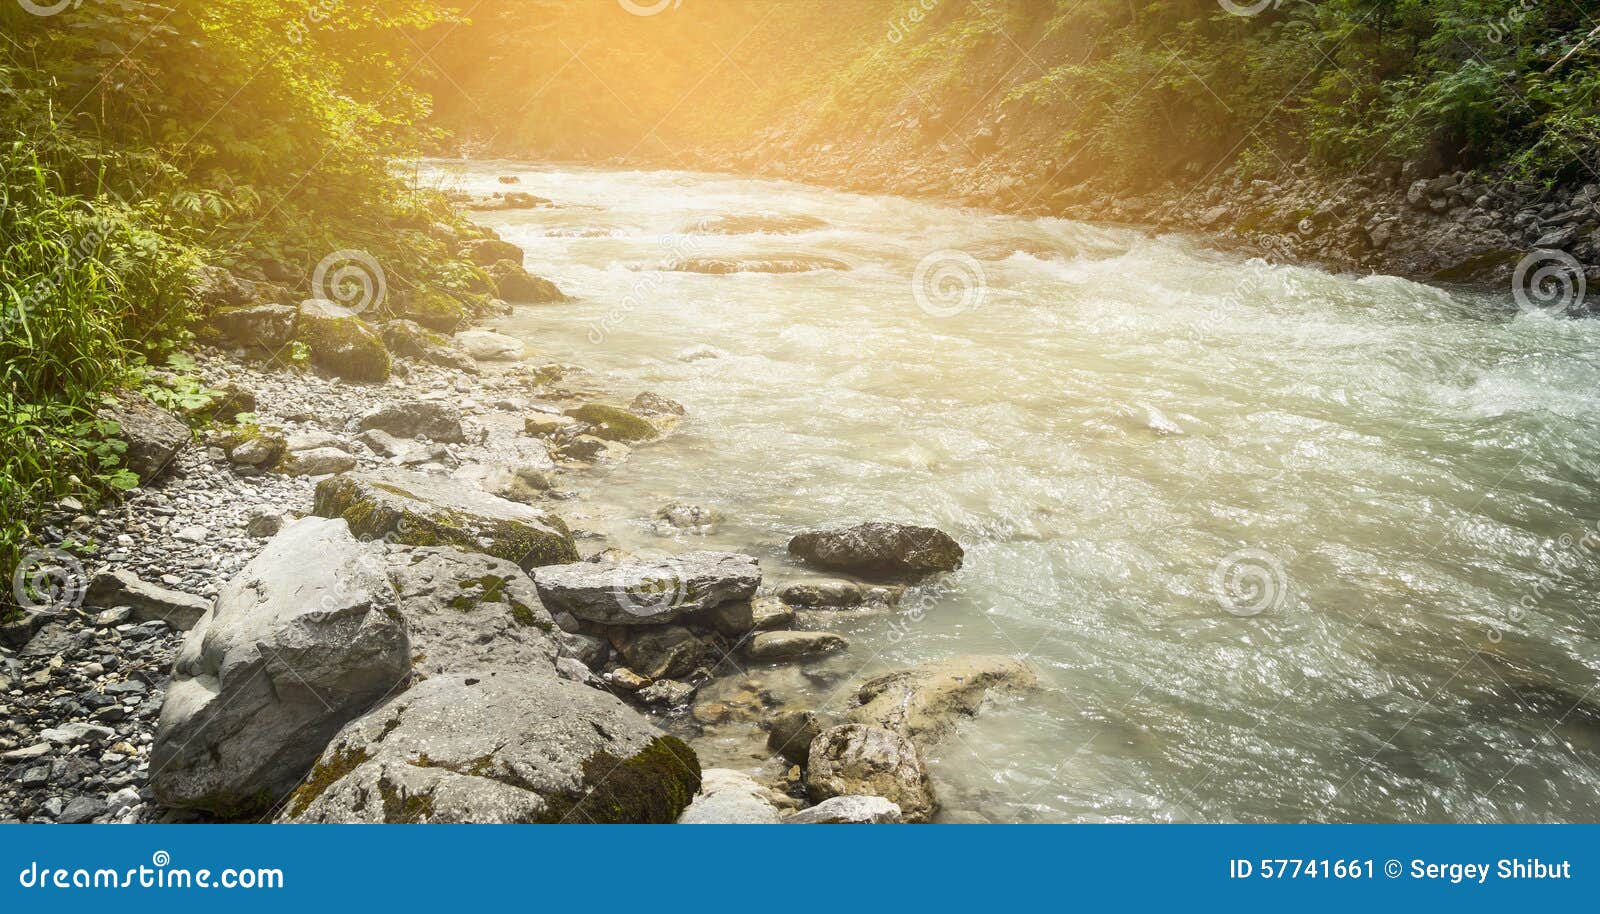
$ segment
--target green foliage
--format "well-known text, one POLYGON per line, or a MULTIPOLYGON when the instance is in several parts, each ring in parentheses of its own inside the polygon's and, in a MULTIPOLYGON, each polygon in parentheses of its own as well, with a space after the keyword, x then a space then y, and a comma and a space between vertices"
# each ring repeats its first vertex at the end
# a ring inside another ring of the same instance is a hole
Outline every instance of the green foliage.
POLYGON ((195 268, 204 263, 304 287, 320 259, 339 249, 364 250, 386 268, 391 288, 407 289, 454 259, 424 235, 395 228, 458 221, 439 196, 412 190, 394 163, 417 150, 428 102, 407 80, 427 70, 417 36, 454 21, 454 10, 422 0, 306 4, 295 0, 210 0, 200 3, 109 0, 36 17, 12 2, 0 6, 0 281, 0 570, 7 580, 45 505, 70 493, 93 500, 137 482, 120 464, 121 446, 95 414, 108 390, 134 386, 175 412, 201 412, 212 397, 176 353, 191 340, 190 325, 215 303, 196 300, 195 268))

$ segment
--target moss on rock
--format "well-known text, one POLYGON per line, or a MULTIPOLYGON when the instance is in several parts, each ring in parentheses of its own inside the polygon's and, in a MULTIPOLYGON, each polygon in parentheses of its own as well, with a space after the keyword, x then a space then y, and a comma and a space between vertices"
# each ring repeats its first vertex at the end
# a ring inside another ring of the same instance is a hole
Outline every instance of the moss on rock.
POLYGON ((636 442, 654 439, 660 435, 658 429, 647 420, 623 408, 599 403, 591 403, 565 411, 565 415, 578 419, 592 426, 591 434, 605 440, 625 442, 636 442))

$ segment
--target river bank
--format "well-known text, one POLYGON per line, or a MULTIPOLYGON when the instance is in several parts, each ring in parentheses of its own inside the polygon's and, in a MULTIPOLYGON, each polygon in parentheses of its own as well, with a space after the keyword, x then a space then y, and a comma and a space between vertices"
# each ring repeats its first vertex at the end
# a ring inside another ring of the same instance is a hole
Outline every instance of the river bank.
POLYGON ((1021 139, 1012 147, 991 127, 929 147, 919 138, 941 135, 941 126, 911 120, 885 138, 817 144, 795 141, 795 131, 774 129, 739 151, 643 148, 631 156, 605 160, 612 167, 693 168, 821 184, 852 191, 948 201, 1004 213, 1053 217, 1193 234, 1222 249, 1279 264, 1302 265, 1335 272, 1390 275, 1451 288, 1521 293, 1532 306, 1588 315, 1600 299, 1600 178, 1553 186, 1522 181, 1509 174, 1485 175, 1385 163, 1384 169, 1335 177, 1304 163, 1278 163, 1252 170, 1233 164, 1190 184, 1173 183, 1141 194, 1112 189, 1098 182, 1062 183, 1068 165, 1039 154, 1021 139))

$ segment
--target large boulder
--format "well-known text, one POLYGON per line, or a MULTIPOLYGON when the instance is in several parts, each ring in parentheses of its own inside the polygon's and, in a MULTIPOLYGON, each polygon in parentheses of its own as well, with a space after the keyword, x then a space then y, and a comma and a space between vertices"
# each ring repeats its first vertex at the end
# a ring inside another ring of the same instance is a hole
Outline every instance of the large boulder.
POLYGON ((221 591, 215 606, 188 635, 175 662, 150 758, 151 785, 163 805, 203 809, 227 817, 258 813, 272 806, 292 789, 338 730, 405 682, 410 672, 411 647, 380 552, 353 539, 344 521, 308 518, 287 527, 221 591))
POLYGON ((404 358, 419 359, 460 371, 474 374, 478 372, 478 365, 468 355, 453 347, 445 337, 425 329, 413 320, 395 319, 383 323, 380 328, 381 339, 392 355, 404 358))
POLYGON ((486 269, 499 298, 512 302, 533 303, 550 303, 567 301, 568 297, 552 281, 531 274, 518 262, 510 260, 501 260, 486 269))
POLYGON ((419 289, 400 296, 393 308, 400 318, 411 320, 431 330, 446 333, 454 333, 468 325, 472 317, 471 309, 450 294, 438 289, 419 289))
POLYGON ((748 775, 738 771, 717 768, 703 771, 701 790, 678 820, 678 824, 778 824, 781 820, 778 811, 769 798, 769 791, 748 775))
POLYGON ((487 555, 448 548, 393 546, 388 548, 388 573, 399 595, 399 612, 408 628, 413 649, 413 666, 422 675, 432 676, 459 669, 495 669, 518 670, 553 669, 557 653, 556 626, 540 602, 531 580, 516 564, 487 555))
POLYGON ((374 472, 345 474, 324 480, 317 485, 313 513, 325 517, 343 517, 358 538, 415 546, 446 546, 488 554, 514 562, 524 569, 577 561, 578 555, 569 530, 559 518, 489 494, 463 483, 395 469, 374 472))
POLYGON ((114 401, 102 407, 96 415, 101 421, 115 423, 116 430, 110 435, 126 445, 121 457, 122 465, 137 475, 141 484, 148 483, 166 471, 179 451, 191 441, 191 433, 187 426, 171 414, 157 406, 141 393, 126 391, 118 394, 114 401))
POLYGON ((926 822, 937 809, 937 803, 926 768, 916 747, 905 737, 888 730, 856 724, 846 724, 823 731, 811 744, 805 778, 808 793, 814 801, 820 802, 836 797, 859 795, 880 796, 898 805, 906 822, 926 822))
POLYGON ((650 561, 627 561, 616 563, 578 562, 541 568, 532 573, 542 599, 552 611, 564 611, 581 620, 604 625, 660 625, 728 602, 750 599, 761 582, 761 570, 755 557, 734 553, 696 551, 650 561))
POLYGON ((517 361, 526 357, 527 351, 525 344, 513 337, 491 331, 475 329, 456 333, 453 338, 454 344, 472 358, 481 361, 517 361))
POLYGON ((106 570, 96 575, 91 582, 85 595, 85 604, 92 607, 108 607, 126 606, 132 608, 134 620, 141 622, 160 620, 178 630, 191 630, 212 606, 210 600, 145 582, 130 570, 106 570))
POLYGON ((361 382, 381 382, 388 379, 391 369, 390 355, 380 338, 349 310, 331 301, 312 298, 300 305, 297 338, 308 348, 312 365, 342 379, 361 382))
POLYGON ((267 303, 219 309, 210 318, 211 327, 222 341, 231 345, 274 353, 286 346, 295 338, 298 321, 298 309, 287 305, 267 303))
POLYGON ((377 429, 402 438, 426 437, 434 441, 450 443, 464 442, 466 438, 460 419, 460 410, 442 403, 422 401, 407 401, 379 406, 361 416, 357 424, 358 431, 377 429))
POLYGON ((870 679, 858 689, 847 716, 850 721, 891 730, 924 745, 945 735, 960 721, 975 716, 984 700, 995 692, 1019 692, 1036 688, 1038 684, 1036 674, 1022 661, 1002 656, 963 656, 929 663, 870 679))
POLYGON ((468 242, 465 246, 465 253, 474 264, 486 267, 508 260, 518 265, 523 265, 525 254, 519 246, 496 238, 488 238, 468 242))
POLYGON ((606 692, 561 679, 549 672, 461 671, 428 679, 342 730, 286 805, 281 820, 317 823, 674 823, 700 788, 701 774, 696 754, 678 739, 661 734, 637 713, 606 692))
POLYGON ((952 538, 938 529, 883 522, 869 522, 842 529, 805 532, 792 538, 788 545, 788 552, 798 559, 819 567, 876 578, 906 579, 960 569, 964 551, 952 538))

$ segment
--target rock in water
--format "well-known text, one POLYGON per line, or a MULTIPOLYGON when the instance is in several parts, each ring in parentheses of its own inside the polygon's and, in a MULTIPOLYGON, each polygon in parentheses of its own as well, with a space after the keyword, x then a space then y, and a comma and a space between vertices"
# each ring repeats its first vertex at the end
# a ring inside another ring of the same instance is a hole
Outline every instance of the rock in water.
POLYGON ((470 241, 465 247, 466 253, 476 265, 488 267, 504 260, 509 260, 519 265, 523 264, 525 255, 520 246, 495 238, 470 241))
POLYGON ((779 713, 766 724, 768 731, 767 747, 792 763, 802 765, 807 763, 810 745, 821 732, 815 712, 804 710, 792 710, 779 713))
POLYGON ((811 744, 806 773, 806 785, 813 800, 821 802, 835 797, 858 795, 880 796, 898 805, 906 822, 926 822, 937 809, 937 802, 924 764, 915 746, 907 739, 891 731, 857 724, 846 724, 823 731, 811 744))
POLYGON ((870 796, 842 796, 832 798, 798 813, 786 820, 786 824, 899 824, 902 820, 902 812, 898 805, 882 797, 870 796))
POLYGON ((191 630, 211 607, 210 600, 161 587, 144 581, 131 571, 120 570, 98 573, 91 583, 85 596, 86 605, 96 607, 129 606, 133 611, 133 618, 141 622, 160 620, 177 629, 191 630))
POLYGON ((820 567, 877 578, 904 579, 957 570, 962 566, 963 550, 952 538, 937 529, 883 522, 867 522, 843 529, 805 532, 792 538, 788 545, 789 553, 799 559, 820 567))
POLYGON ((362 415, 356 424, 359 431, 377 430, 402 438, 426 437, 434 442, 457 443, 467 440, 459 418, 460 412, 458 408, 440 403, 420 401, 385 404, 362 415))
POLYGON ((228 818, 263 811, 293 788, 339 728, 361 714, 403 682, 410 672, 411 652, 406 630, 396 611, 397 597, 383 570, 383 555, 353 539, 344 521, 310 518, 288 526, 220 592, 216 605, 189 634, 175 662, 150 759, 151 783, 160 802, 170 806, 204 809, 228 818))
POLYGON ((1038 687, 1037 677, 1023 661, 1001 656, 965 656, 932 662, 874 678, 861 686, 854 698, 854 706, 847 714, 849 720, 894 731, 922 744, 942 737, 960 721, 975 715, 984 700, 994 691, 1022 691, 1038 687))
POLYGON ((349 310, 331 301, 312 299, 301 303, 297 336, 307 346, 313 366, 343 379, 361 382, 382 382, 389 378, 391 367, 390 356, 381 339, 349 310))
POLYGON ((700 792, 678 820, 678 824, 775 824, 781 821, 778 811, 768 798, 768 791, 744 773, 728 769, 704 770, 700 792))
POLYGON ((569 301, 568 297, 552 281, 531 274, 518 262, 503 259, 490 266, 487 271, 499 297, 508 301, 528 303, 548 303, 569 301))
POLYGON ((114 422, 118 430, 111 435, 127 444, 121 458, 122 465, 137 475, 141 484, 146 484, 164 473, 179 451, 191 441, 191 434, 188 427, 171 414, 157 406, 142 394, 130 391, 118 394, 115 402, 101 408, 97 415, 100 420, 114 422))
POLYGON ((522 359, 526 356, 526 346, 520 341, 512 337, 486 330, 468 330, 455 334, 454 344, 473 358, 482 361, 514 361, 522 359))
POLYGON ((491 669, 524 670, 553 668, 558 649, 552 637, 556 626, 540 602, 531 579, 516 564, 487 555, 446 548, 391 546, 388 550, 389 575, 399 594, 399 611, 411 636, 415 668, 429 677, 458 669, 491 669))
POLYGON ((630 669, 652 679, 687 677, 708 661, 715 658, 708 645, 683 626, 668 625, 664 626, 621 630, 614 638, 615 645, 630 669))
POLYGON ((617 563, 578 562, 541 568, 533 573, 541 597, 553 611, 565 611, 582 620, 607 625, 659 625, 726 602, 749 599, 762 581, 757 559, 743 554, 700 551, 681 554, 654 561, 633 561, 617 563))
POLYGON ((603 440, 630 443, 653 439, 659 436, 659 430, 644 418, 619 407, 597 403, 591 403, 566 410, 565 415, 591 425, 590 434, 603 440))
POLYGON ((488 554, 514 562, 524 568, 578 561, 578 552, 568 529, 559 518, 488 494, 465 484, 401 470, 386 470, 377 472, 347 474, 328 478, 317 485, 314 513, 322 517, 344 517, 357 538, 420 546, 447 546, 488 554))
POLYGON ((809 631, 770 631, 756 634, 745 647, 746 653, 752 660, 767 661, 796 660, 819 656, 844 650, 848 647, 848 642, 842 637, 834 633, 809 631))
POLYGON ((280 820, 317 823, 670 823, 676 821, 701 787, 701 771, 695 753, 677 738, 663 735, 613 695, 543 672, 465 672, 432 677, 346 727, 331 743, 302 786, 292 795, 280 820))

